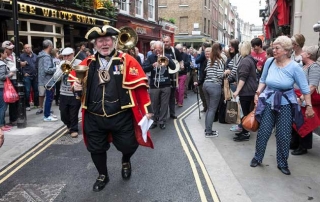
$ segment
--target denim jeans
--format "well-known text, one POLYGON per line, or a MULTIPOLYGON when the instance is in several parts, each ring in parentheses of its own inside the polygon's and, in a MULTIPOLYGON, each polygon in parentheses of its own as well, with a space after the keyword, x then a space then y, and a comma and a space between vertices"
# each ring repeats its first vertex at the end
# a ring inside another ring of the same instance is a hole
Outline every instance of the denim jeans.
POLYGON ((54 86, 51 90, 47 90, 46 88, 45 93, 45 95, 46 99, 45 97, 44 112, 44 117, 46 118, 50 116, 50 114, 52 102, 54 98, 54 95, 55 89, 54 86))
POLYGON ((27 76, 23 78, 24 86, 25 84, 26 98, 26 107, 30 107, 30 96, 31 86, 32 88, 34 93, 34 97, 33 102, 34 100, 34 106, 39 106, 39 96, 38 85, 38 81, 36 77, 31 77, 27 76))
POLYGON ((6 114, 7 106, 8 106, 7 103, 4 102, 3 95, 3 88, 0 88, 0 127, 4 126, 5 124, 5 112, 6 114))

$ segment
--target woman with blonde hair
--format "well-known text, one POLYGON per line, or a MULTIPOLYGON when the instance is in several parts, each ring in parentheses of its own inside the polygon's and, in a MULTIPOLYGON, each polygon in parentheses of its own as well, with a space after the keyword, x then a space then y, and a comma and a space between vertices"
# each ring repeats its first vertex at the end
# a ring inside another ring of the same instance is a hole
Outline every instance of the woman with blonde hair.
POLYGON ((291 55, 291 59, 295 61, 302 67, 303 65, 303 63, 301 55, 302 51, 302 47, 304 46, 305 41, 305 37, 301 34, 296 34, 291 38, 292 42, 292 46, 293 51, 291 55))
POLYGON ((261 164, 265 154, 266 146, 275 125, 276 131, 277 159, 277 167, 283 174, 290 175, 290 171, 288 167, 288 162, 290 142, 291 138, 292 124, 295 123, 298 129, 302 126, 304 120, 301 111, 300 107, 298 104, 297 97, 293 89, 294 83, 297 83, 304 97, 306 104, 306 117, 313 117, 314 113, 311 102, 310 91, 306 77, 301 67, 294 61, 290 59, 292 48, 292 44, 291 39, 286 36, 280 36, 273 42, 273 50, 274 58, 270 58, 266 61, 257 91, 256 90, 255 101, 257 107, 255 116, 260 125, 257 135, 256 145, 256 149, 254 157, 251 161, 250 166, 255 167, 261 164))
MULTIPOLYGON (((237 86, 235 91, 233 94, 234 98, 239 97, 241 108, 244 116, 248 115, 252 111, 254 104, 254 98, 255 92, 258 86, 256 79, 256 66, 257 62, 251 55, 251 42, 246 41, 241 44, 240 49, 240 54, 242 58, 237 69, 236 75, 233 76, 236 78, 231 78, 237 81, 237 86)), ((243 128, 241 132, 235 134, 236 136, 233 140, 239 142, 242 141, 248 141, 250 137, 250 133, 243 128)))

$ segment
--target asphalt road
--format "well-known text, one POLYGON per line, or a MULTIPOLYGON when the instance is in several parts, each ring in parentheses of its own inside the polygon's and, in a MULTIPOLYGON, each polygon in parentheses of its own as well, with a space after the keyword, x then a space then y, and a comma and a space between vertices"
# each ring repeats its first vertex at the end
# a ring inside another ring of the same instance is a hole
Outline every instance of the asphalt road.
MULTIPOLYGON (((81 134, 77 139, 73 139, 65 134, 47 148, 39 152, 39 155, 29 161, 28 158, 24 159, 26 165, 18 164, 16 170, 13 175, 0 184, 0 201, 59 201, 63 202, 84 201, 141 202, 147 201, 153 202, 186 201, 190 202, 197 201, 214 201, 205 180, 204 174, 201 170, 194 153, 187 155, 186 148, 190 148, 190 145, 182 143, 186 137, 182 135, 178 136, 177 130, 180 126, 174 123, 173 119, 168 119, 166 129, 162 130, 158 128, 152 130, 151 133, 155 149, 140 147, 131 159, 132 167, 132 175, 130 181, 124 181, 121 176, 121 153, 116 150, 113 145, 108 152, 108 166, 110 181, 108 185, 100 192, 96 193, 92 191, 92 186, 98 174, 84 145, 81 134), (203 187, 203 192, 199 191, 199 185, 203 187)), ((187 113, 187 108, 196 102, 196 96, 193 92, 189 91, 189 95, 182 108, 176 108, 176 114, 187 113)))

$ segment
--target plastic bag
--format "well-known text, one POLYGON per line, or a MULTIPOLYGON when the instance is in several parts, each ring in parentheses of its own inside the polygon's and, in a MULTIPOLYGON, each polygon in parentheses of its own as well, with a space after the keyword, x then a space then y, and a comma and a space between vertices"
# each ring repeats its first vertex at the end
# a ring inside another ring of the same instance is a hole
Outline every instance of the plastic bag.
POLYGON ((4 102, 9 103, 14 103, 19 100, 19 96, 14 87, 9 78, 6 78, 6 81, 4 83, 4 89, 3 96, 4 102))

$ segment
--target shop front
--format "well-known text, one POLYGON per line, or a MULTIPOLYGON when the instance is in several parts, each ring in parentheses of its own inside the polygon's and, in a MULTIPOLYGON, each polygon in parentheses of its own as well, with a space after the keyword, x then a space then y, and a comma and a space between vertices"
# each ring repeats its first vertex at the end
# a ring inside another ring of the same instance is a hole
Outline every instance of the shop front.
MULTIPOLYGON (((19 27, 20 41, 24 44, 28 43, 32 45, 35 53, 41 50, 42 46, 42 40, 47 39, 53 40, 54 48, 60 48, 68 46, 74 47, 79 42, 87 40, 84 37, 87 31, 95 25, 114 24, 114 21, 106 17, 93 15, 72 9, 67 10, 66 7, 56 6, 53 4, 48 4, 52 1, 48 0, 45 4, 38 1, 28 1, 27 3, 20 1, 18 3, 19 27)), ((0 37, 0 41, 9 40, 14 36, 14 23, 12 19, 12 6, 10 1, 2 0, 2 6, 0 6, 0 26, 1 24, 0 37)))
POLYGON ((140 53, 144 54, 145 55, 150 49, 150 41, 155 40, 160 40, 160 34, 162 26, 157 24, 156 22, 148 21, 143 19, 135 18, 125 15, 124 15, 120 13, 117 20, 116 24, 116 28, 120 28, 126 26, 133 28, 136 32, 138 36, 138 42, 136 46, 137 47, 139 48, 140 53))

